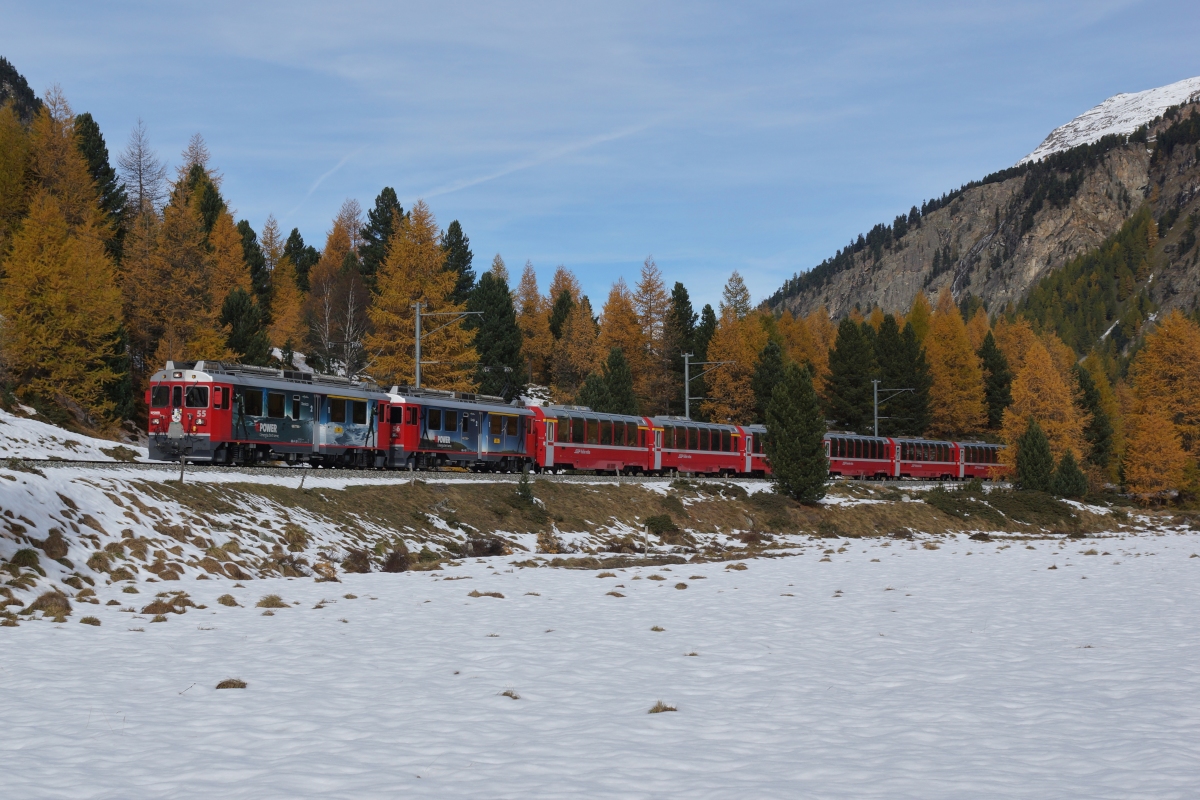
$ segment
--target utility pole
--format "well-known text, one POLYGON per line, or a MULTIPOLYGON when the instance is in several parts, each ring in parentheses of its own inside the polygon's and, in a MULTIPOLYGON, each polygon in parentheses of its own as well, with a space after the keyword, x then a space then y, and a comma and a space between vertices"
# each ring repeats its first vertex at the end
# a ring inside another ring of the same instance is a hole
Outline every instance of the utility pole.
MULTIPOLYGON (((690 421, 690 402, 691 398, 690 393, 690 368, 692 364, 689 359, 694 355, 690 353, 683 353, 684 368, 685 376, 684 386, 685 394, 685 412, 684 417, 690 421)), ((710 368, 703 371, 695 377, 700 378, 713 371, 721 366, 735 363, 732 361, 720 361, 718 362, 696 362, 694 366, 707 366, 710 368)))
POLYGON ((429 317, 448 316, 453 318, 424 335, 431 335, 468 316, 473 315, 483 316, 483 312, 428 312, 422 315, 423 302, 419 301, 412 306, 415 311, 415 388, 420 388, 422 380, 421 369, 423 363, 433 364, 437 362, 422 362, 421 355, 421 343, 422 337, 421 322, 422 316, 429 317))
POLYGON ((880 380, 872 379, 874 398, 874 436, 879 437, 879 431, 878 425, 879 419, 879 395, 880 391, 891 393, 884 398, 884 402, 899 394, 906 392, 914 392, 915 390, 911 388, 893 389, 885 389, 881 390, 879 387, 880 380))

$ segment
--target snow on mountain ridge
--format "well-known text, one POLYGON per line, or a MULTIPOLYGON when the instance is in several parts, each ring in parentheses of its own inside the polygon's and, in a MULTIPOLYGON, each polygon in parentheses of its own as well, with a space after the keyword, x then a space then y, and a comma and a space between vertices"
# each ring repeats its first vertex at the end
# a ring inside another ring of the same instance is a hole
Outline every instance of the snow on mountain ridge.
POLYGON ((1117 94, 1069 122, 1053 130, 1035 150, 1019 161, 1018 165, 1039 160, 1051 154, 1096 141, 1106 135, 1131 133, 1141 125, 1159 116, 1169 107, 1200 99, 1200 77, 1194 77, 1165 86, 1134 93, 1117 94))

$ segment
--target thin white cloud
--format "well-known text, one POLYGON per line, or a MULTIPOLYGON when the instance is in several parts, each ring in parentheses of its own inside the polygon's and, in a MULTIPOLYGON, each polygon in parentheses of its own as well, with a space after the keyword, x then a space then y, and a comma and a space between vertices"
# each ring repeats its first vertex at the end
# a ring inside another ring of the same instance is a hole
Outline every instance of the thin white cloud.
POLYGON ((349 161, 354 157, 362 153, 366 149, 365 145, 346 155, 332 168, 316 179, 299 203, 285 215, 285 219, 290 217, 303 206, 321 184, 344 166, 349 161))

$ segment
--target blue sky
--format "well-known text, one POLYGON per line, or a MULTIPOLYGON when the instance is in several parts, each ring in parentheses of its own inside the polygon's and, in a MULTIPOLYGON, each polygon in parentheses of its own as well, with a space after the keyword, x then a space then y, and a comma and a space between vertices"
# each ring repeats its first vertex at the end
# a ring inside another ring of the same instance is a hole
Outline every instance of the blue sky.
POLYGON ((153 145, 173 165, 193 132, 205 136, 231 205, 258 230, 269 212, 320 248, 334 213, 351 196, 368 208, 383 185, 394 186, 406 208, 424 197, 443 226, 458 218, 471 239, 478 271, 500 252, 515 278, 527 258, 537 267, 543 290, 558 263, 574 269, 598 307, 616 277, 633 282, 644 258, 652 253, 668 281, 683 280, 698 305, 716 301, 731 270, 740 269, 757 301, 795 272, 809 269, 859 233, 930 197, 1017 161, 1055 127, 1117 92, 1142 90, 1200 74, 1200 5, 1194 2, 714 3, 608 3, 153 3, 0 2, 0 50, 38 91, 59 83, 75 109, 95 115, 115 156, 139 116, 145 120, 153 145))

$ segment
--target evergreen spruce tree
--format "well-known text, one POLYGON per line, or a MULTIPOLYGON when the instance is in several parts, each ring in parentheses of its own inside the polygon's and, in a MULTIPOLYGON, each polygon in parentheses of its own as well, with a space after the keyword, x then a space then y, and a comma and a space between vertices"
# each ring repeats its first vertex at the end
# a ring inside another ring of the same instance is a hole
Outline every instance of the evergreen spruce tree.
POLYGON ((828 414, 839 428, 865 434, 871 432, 873 421, 873 387, 871 382, 876 372, 875 354, 862 334, 861 327, 849 318, 844 318, 839 325, 835 346, 829 353, 829 372, 825 385, 826 399, 828 414))
POLYGON ((755 422, 765 422, 767 406, 770 402, 774 388, 783 379, 784 367, 783 350, 774 339, 768 341, 759 354, 754 367, 751 384, 755 399, 755 422))
POLYGON ((782 380, 774 388, 767 409, 765 451, 771 465, 775 491, 803 503, 814 503, 825 496, 825 483, 829 469, 823 439, 826 430, 823 414, 807 368, 791 364, 785 368, 782 380))
POLYGON ((266 366, 270 361, 270 344, 260 309, 254 302, 250 294, 243 289, 238 288, 230 292, 222 306, 219 323, 230 328, 225 345, 235 353, 241 363, 260 366, 266 366))
POLYGON ((602 375, 598 373, 588 375, 575 398, 575 405, 585 406, 601 413, 607 413, 611 404, 606 383, 602 375))
POLYGON ((1113 456, 1114 446, 1113 439, 1114 435, 1112 423, 1103 407, 1101 395, 1090 373, 1082 366, 1076 365, 1074 369, 1079 387, 1081 404, 1084 411, 1091 415, 1091 419, 1084 429, 1084 435, 1089 447, 1085 461, 1103 469, 1108 466, 1113 456))
POLYGON ((984 388, 987 417, 987 428, 997 430, 1001 425, 1005 409, 1012 403, 1011 386, 1013 377, 1006 358, 995 342, 992 332, 988 331, 978 352, 982 365, 985 383, 984 388))
POLYGON ((124 185, 120 181, 116 172, 110 163, 106 143, 98 125, 89 112, 75 116, 74 129, 77 145, 85 160, 99 197, 100 205, 111 229, 112 238, 108 244, 108 250, 115 260, 120 260, 124 218, 127 199, 124 185))
POLYGON ((481 393, 504 396, 507 401, 515 396, 522 384, 523 370, 522 347, 522 332, 518 325, 512 298, 507 283, 490 271, 483 274, 468 298, 466 310, 482 312, 482 316, 467 317, 466 326, 475 333, 475 347, 479 359, 476 377, 481 393))
POLYGON ((465 235, 459 222, 455 220, 450 223, 442 238, 442 245, 446 255, 445 269, 457 275, 457 282, 450 298, 455 302, 465 302, 475 284, 475 274, 472 267, 473 254, 469 247, 469 238, 465 235))
POLYGON ((549 323, 550 332, 556 340, 561 339, 563 332, 563 327, 570 313, 575 308, 575 302, 568 290, 563 290, 555 299, 551 309, 549 323))
POLYGON ((694 347, 697 361, 706 361, 709 345, 716 332, 718 324, 715 312, 710 304, 706 304, 703 308, 700 315, 700 321, 695 330, 694 347))
POLYGON ((638 402, 634 387, 634 379, 628 363, 620 348, 612 348, 603 367, 603 378, 608 398, 608 405, 603 410, 609 413, 633 415, 638 414, 638 402))
POLYGON ((1082 498, 1087 492, 1088 487, 1086 477, 1080 469, 1072 452, 1068 449, 1061 459, 1054 473, 1051 484, 1051 492, 1057 496, 1073 498, 1082 498))
POLYGON ((373 290, 379 269, 386 259, 388 243, 395 229, 395 220, 404 216, 404 211, 393 188, 385 186, 375 200, 374 208, 367 210, 367 221, 360 230, 360 242, 358 251, 361 258, 363 281, 373 290))
POLYGON ((914 391, 894 394, 880 401, 880 434, 888 436, 899 435, 920 436, 929 423, 929 389, 931 380, 923 349, 918 342, 911 326, 906 324, 902 333, 894 316, 889 314, 884 317, 874 341, 881 389, 910 389, 914 391))
POLYGON ((270 291, 271 277, 264 254, 258 240, 257 235, 247 220, 242 220, 237 223, 237 230, 241 236, 243 255, 245 262, 249 269, 251 286, 259 308, 269 323, 269 316, 267 312, 270 307, 270 291))
MULTIPOLYGON (((664 328, 664 346, 672 376, 672 383, 675 388, 674 397, 670 403, 670 413, 682 414, 683 353, 695 354, 695 340, 698 315, 694 312, 687 289, 681 282, 676 282, 671 292, 664 328)), ((693 381, 693 393, 701 394, 695 390, 699 387, 699 381, 693 381)))
POLYGON ((1050 491, 1054 470, 1054 463, 1048 439, 1035 419, 1031 416, 1025 431, 1017 441, 1016 478, 1019 489, 1035 491, 1050 491))
POLYGON ((312 269, 320 260, 321 253, 310 245, 306 245, 298 229, 294 227, 286 241, 282 254, 290 260, 295 271, 297 288, 303 293, 310 291, 310 285, 309 276, 312 269))

